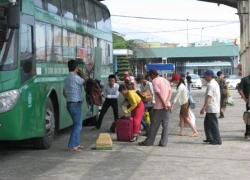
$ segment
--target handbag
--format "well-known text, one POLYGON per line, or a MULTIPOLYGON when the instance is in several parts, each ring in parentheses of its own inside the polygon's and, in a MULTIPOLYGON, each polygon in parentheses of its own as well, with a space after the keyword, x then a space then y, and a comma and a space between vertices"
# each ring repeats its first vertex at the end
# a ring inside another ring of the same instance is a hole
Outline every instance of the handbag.
POLYGON ((190 94, 188 101, 189 101, 189 105, 191 109, 195 109, 195 102, 192 96, 190 94))
POLYGON ((152 94, 149 92, 151 91, 145 90, 141 91, 136 91, 136 92, 141 98, 143 102, 148 102, 152 101, 152 94))
POLYGON ((250 111, 245 111, 243 115, 243 119, 246 125, 250 125, 250 111))

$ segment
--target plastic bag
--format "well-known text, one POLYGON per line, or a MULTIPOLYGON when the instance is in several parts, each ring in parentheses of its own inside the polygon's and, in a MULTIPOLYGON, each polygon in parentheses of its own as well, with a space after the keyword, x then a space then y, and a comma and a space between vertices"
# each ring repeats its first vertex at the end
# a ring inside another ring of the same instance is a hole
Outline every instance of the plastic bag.
POLYGON ((189 115, 191 122, 194 127, 196 127, 195 120, 196 122, 196 119, 194 114, 191 110, 190 108, 189 111, 189 115))
MULTIPOLYGON (((190 108, 189 110, 189 119, 194 127, 196 127, 195 120, 196 122, 196 120, 195 116, 191 110, 190 108)), ((186 123, 184 123, 184 127, 187 128, 190 126, 186 123)), ((180 124, 179 122, 179 126, 180 128, 180 124)))
POLYGON ((150 124, 150 116, 148 111, 147 110, 144 114, 144 120, 149 126, 150 124))
POLYGON ((228 105, 233 106, 234 106, 234 102, 231 96, 229 98, 228 96, 227 103, 228 105))

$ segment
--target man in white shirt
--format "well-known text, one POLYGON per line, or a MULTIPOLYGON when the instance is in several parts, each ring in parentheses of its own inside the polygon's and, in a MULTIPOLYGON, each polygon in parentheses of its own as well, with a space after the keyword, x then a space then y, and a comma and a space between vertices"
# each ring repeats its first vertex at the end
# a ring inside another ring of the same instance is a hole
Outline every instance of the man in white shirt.
POLYGON ((222 143, 219 130, 217 115, 217 113, 220 113, 220 89, 219 85, 214 78, 214 73, 212 70, 208 69, 204 74, 205 80, 208 82, 205 97, 205 103, 203 107, 200 112, 200 114, 204 114, 205 111, 206 115, 204 121, 204 127, 206 136, 206 140, 204 140, 204 142, 208 142, 213 145, 221 145, 222 143))
POLYGON ((100 113, 96 126, 91 130, 96 130, 100 129, 102 122, 103 118, 110 106, 112 107, 114 116, 114 120, 115 122, 118 118, 118 99, 119 93, 118 88, 119 90, 119 86, 116 82, 115 84, 116 79, 115 75, 109 75, 109 83, 104 86, 103 92, 102 96, 106 99, 105 100, 100 113))

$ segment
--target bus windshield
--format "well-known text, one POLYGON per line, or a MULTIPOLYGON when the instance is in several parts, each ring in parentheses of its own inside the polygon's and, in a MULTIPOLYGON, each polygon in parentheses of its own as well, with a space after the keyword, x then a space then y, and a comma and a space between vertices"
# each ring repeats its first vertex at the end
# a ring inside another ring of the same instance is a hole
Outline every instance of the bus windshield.
POLYGON ((15 44, 18 44, 14 41, 15 37, 15 33, 16 34, 14 29, 7 29, 5 23, 5 19, 4 17, 0 17, 0 71, 12 70, 16 68, 17 66, 17 62, 16 57, 17 52, 16 49, 17 49, 15 44))

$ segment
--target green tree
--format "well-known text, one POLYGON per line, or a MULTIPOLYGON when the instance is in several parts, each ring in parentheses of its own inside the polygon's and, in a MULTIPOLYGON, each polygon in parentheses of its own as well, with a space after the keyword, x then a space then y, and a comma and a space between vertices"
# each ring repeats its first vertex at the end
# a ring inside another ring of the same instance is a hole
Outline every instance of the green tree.
POLYGON ((123 80, 123 75, 125 71, 131 72, 130 64, 129 59, 131 57, 118 57, 118 76, 120 80, 123 80))
POLYGON ((113 37, 113 49, 126 49, 127 48, 126 44, 126 40, 120 35, 116 32, 114 32, 112 33, 113 37))

